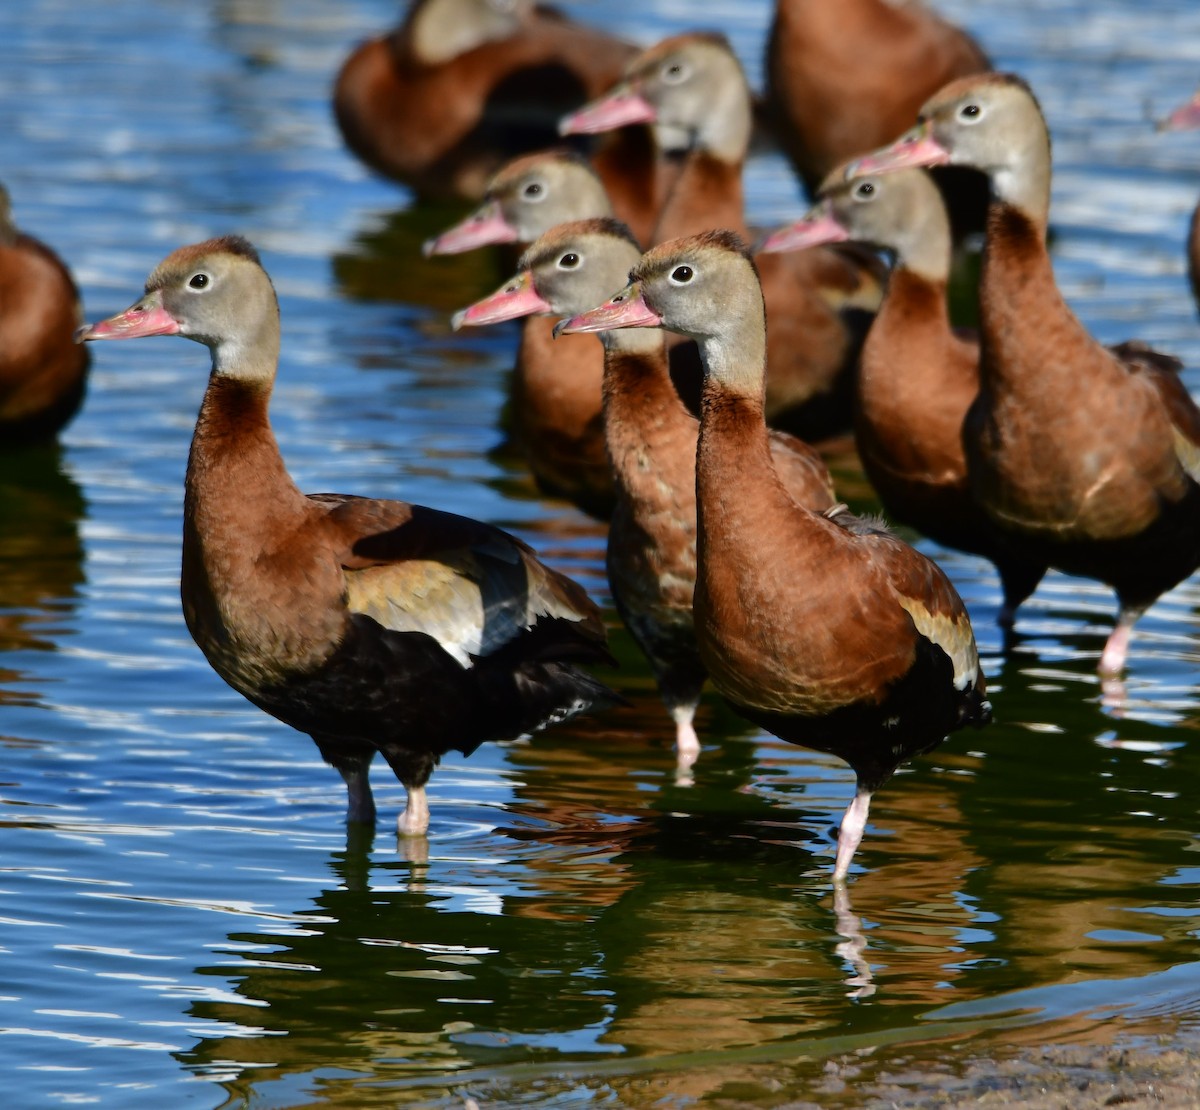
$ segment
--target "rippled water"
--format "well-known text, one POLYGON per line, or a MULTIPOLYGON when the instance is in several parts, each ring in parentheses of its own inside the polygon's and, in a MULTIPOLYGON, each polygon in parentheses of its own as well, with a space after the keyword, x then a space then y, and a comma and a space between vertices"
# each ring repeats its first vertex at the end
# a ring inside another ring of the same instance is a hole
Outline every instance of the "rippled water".
MULTIPOLYGON (((257 712, 214 677, 183 629, 177 593, 182 471, 208 358, 191 344, 161 341, 98 348, 88 403, 55 453, 0 459, 0 822, 0 1056, 12 1105, 253 1106, 447 1104, 679 1106, 718 1095, 765 1105, 788 1095, 854 1105, 819 1079, 828 1056, 870 1046, 882 1064, 942 1051, 1179 1030, 1200 1020, 1197 694, 1196 579, 1164 598, 1141 623, 1123 699, 1102 692, 1093 673, 1113 602, 1104 589, 1055 575, 1022 612, 1018 649, 1000 654, 997 580, 979 560, 938 551, 974 616, 999 721, 922 759, 878 796, 846 905, 832 897, 830 832, 853 787, 844 765, 752 731, 712 699, 701 712, 705 748, 693 788, 674 785, 670 732, 645 669, 624 633, 614 632, 629 709, 445 764, 432 781, 433 827, 425 857, 398 847, 390 826, 403 792, 379 769, 380 833, 346 838, 343 788, 308 741, 257 712)), ((158 258, 182 243, 237 230, 259 245, 281 296, 286 338, 273 422, 300 486, 406 498, 488 519, 519 532, 606 603, 601 528, 568 506, 536 497, 526 477, 494 451, 514 333, 451 334, 446 317, 503 277, 493 257, 422 261, 416 245, 458 210, 412 207, 404 190, 370 176, 343 150, 327 108, 330 77, 351 45, 395 20, 393 0, 165 0, 155 5, 37 0, 0 6, 0 170, 23 226, 51 242, 75 269, 92 319, 127 305, 158 258)), ((1200 187, 1200 138, 1155 135, 1148 120, 1190 93, 1200 74, 1200 9, 1187 0, 947 0, 942 6, 1039 91, 1056 137, 1055 260, 1067 296, 1102 339, 1145 338, 1200 366, 1200 333, 1183 274, 1182 239, 1200 187)), ((576 11, 646 42, 700 19, 729 31, 756 80, 768 3, 586 2, 576 11)), ((767 224, 799 209, 797 190, 779 157, 761 153, 748 169, 752 220, 767 224)))

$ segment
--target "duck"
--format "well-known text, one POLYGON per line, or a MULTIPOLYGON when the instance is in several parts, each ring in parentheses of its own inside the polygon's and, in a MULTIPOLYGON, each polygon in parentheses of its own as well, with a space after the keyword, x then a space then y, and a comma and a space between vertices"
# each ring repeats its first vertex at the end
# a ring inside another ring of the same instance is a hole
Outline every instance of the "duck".
POLYGON ((86 394, 90 352, 74 343, 74 335, 83 318, 79 292, 68 267, 49 245, 17 228, 8 191, 0 185, 0 445, 19 447, 52 441, 79 411, 86 394))
POLYGON ((782 483, 771 454, 764 412, 766 353, 765 304, 755 264, 743 240, 729 230, 720 229, 659 244, 641 257, 626 286, 598 307, 568 321, 563 330, 599 323, 606 327, 666 327, 698 340, 705 374, 696 461, 697 569, 693 610, 700 657, 715 688, 747 719, 783 740, 833 755, 847 762, 856 774, 856 793, 840 822, 833 879, 844 882, 866 826, 871 797, 907 758, 934 749, 954 730, 989 723, 991 711, 969 615, 953 585, 938 565, 875 521, 856 516, 840 503, 820 512, 797 503, 782 483))
POLYGON ((181 593, 186 626, 217 675, 259 708, 312 738, 324 760, 341 774, 348 792, 347 822, 372 824, 377 814, 367 774, 375 752, 381 753, 406 791, 406 806, 396 825, 401 837, 424 837, 430 824, 426 785, 441 756, 454 749, 468 756, 484 741, 511 738, 617 703, 617 696, 583 669, 584 663, 612 663, 600 611, 577 583, 543 564, 524 542, 487 523, 407 502, 338 494, 303 494, 288 474, 268 418, 281 341, 280 312, 273 285, 253 245, 237 235, 178 248, 152 271, 143 296, 122 312, 80 330, 81 342, 176 334, 209 347, 212 366, 189 453, 185 484, 181 593))
MULTIPOLYGON (((1186 247, 1186 252, 1189 281, 1195 302, 1200 306, 1200 203, 1194 208, 1190 223, 1186 247)), ((1189 100, 1173 110, 1162 124, 1163 130, 1193 130, 1200 129, 1200 89, 1189 100)))
POLYGON ((361 44, 348 55, 335 80, 332 97, 335 120, 349 150, 374 171, 408 185, 421 197, 478 201, 489 177, 507 157, 553 142, 555 117, 595 96, 617 80, 636 48, 598 29, 588 27, 532 0, 415 0, 399 28, 361 44))
POLYGON ((553 227, 573 220, 617 216, 608 192, 597 170, 581 154, 561 148, 551 148, 515 157, 503 165, 489 180, 482 202, 460 221, 426 241, 422 248, 425 257, 463 253, 492 245, 520 245, 523 249, 553 227))
POLYGON ((922 106, 917 125, 889 147, 855 160, 852 173, 887 173, 906 166, 941 164, 969 165, 988 174, 991 192, 980 278, 981 390, 968 415, 964 432, 972 493, 995 523, 1033 559, 1070 574, 1098 580, 1115 590, 1119 612, 1097 663, 1101 678, 1115 678, 1124 670, 1136 621, 1159 596, 1189 576, 1200 563, 1200 413, 1180 378, 1182 363, 1135 340, 1109 348, 1094 338, 1065 301, 1057 285, 1046 241, 1052 172, 1049 128, 1032 88, 1016 74, 991 74, 953 81, 922 106))
MULTIPOLYGON (((600 326, 558 328, 558 344, 583 344, 601 368, 603 383, 603 433, 615 483, 616 503, 609 526, 606 554, 607 577, 617 612, 651 665, 661 697, 674 723, 678 781, 685 781, 701 750, 694 719, 706 678, 693 627, 692 600, 696 577, 695 457, 699 426, 672 383, 664 332, 637 329, 599 330, 599 342, 582 333, 600 326)), ((617 220, 603 218, 569 222, 551 229, 534 242, 520 260, 518 275, 491 295, 461 311, 456 325, 481 325, 538 314, 554 317, 577 317, 623 284, 643 253, 631 231, 617 220)), ((768 437, 773 463, 787 491, 800 504, 823 510, 835 504, 832 480, 820 455, 808 443, 774 430, 768 437)), ((577 371, 569 360, 559 368, 564 377, 577 371)))
POLYGON ((1011 630, 1018 606, 1033 593, 1046 571, 1045 565, 1027 557, 999 531, 971 493, 962 428, 980 389, 978 335, 951 327, 947 298, 953 260, 951 227, 941 193, 926 170, 915 168, 888 174, 850 175, 839 167, 824 182, 818 203, 802 218, 766 237, 759 249, 765 253, 808 248, 817 244, 851 240, 887 252, 893 259, 883 302, 864 343, 855 384, 854 431, 859 459, 889 518, 913 528, 944 546, 983 556, 996 565, 1004 596, 997 623, 1011 630))
POLYGON ((590 339, 574 337, 554 343, 552 309, 538 292, 532 275, 519 263, 520 272, 492 296, 452 315, 452 329, 517 319, 523 320, 510 389, 511 433, 540 492, 566 500, 595 518, 608 521, 616 502, 616 490, 605 441, 602 411, 603 356, 597 344, 590 339), (504 311, 491 311, 501 301, 504 311))
MULTIPOLYGON (((562 147, 552 147, 515 157, 504 164, 489 180, 482 202, 458 222, 424 243, 424 257, 461 253, 490 245, 519 244, 527 246, 555 225, 577 219, 613 216, 630 228, 641 243, 649 245, 674 166, 660 159, 651 135, 643 158, 639 158, 626 142, 624 158, 609 145, 590 159, 580 152, 562 147)), ((621 136, 634 129, 623 128, 609 134, 621 136)))
MULTIPOLYGON (((511 435, 542 494, 565 499, 595 518, 608 519, 614 507, 615 487, 605 447, 602 412, 603 357, 596 341, 569 337, 553 343, 553 320, 539 313, 524 316, 510 388, 511 435)), ((559 149, 519 156, 492 177, 486 200, 469 217, 430 240, 425 247, 426 256, 457 253, 488 245, 515 244, 526 247, 559 225, 577 220, 615 218, 606 190, 595 168, 579 154, 559 149)), ((695 344, 675 346, 670 353, 672 379, 688 405, 698 412, 700 371, 695 344)), ((475 322, 458 314, 458 326, 475 322)))
MULTIPOLYGON (((681 164, 652 238, 656 243, 713 228, 728 228, 748 237, 744 211, 743 168, 753 132, 752 100, 745 75, 728 39, 714 32, 690 32, 663 39, 630 62, 625 77, 603 97, 564 117, 559 128, 566 134, 589 133, 635 122, 650 123, 681 164)), ((823 247, 787 255, 757 258, 770 322, 766 404, 769 423, 811 441, 829 439, 850 426, 851 378, 866 322, 881 301, 883 276, 876 259, 861 253, 823 247)))
MULTIPOLYGON (((765 111, 779 144, 812 197, 829 174, 850 159, 884 145, 908 129, 924 101, 953 79, 993 69, 980 43, 920 0, 841 0, 835 5, 823 0, 776 0, 764 55, 765 111)), ((946 197, 950 200, 956 240, 969 231, 981 230, 987 197, 986 182, 969 170, 938 170, 946 197)))

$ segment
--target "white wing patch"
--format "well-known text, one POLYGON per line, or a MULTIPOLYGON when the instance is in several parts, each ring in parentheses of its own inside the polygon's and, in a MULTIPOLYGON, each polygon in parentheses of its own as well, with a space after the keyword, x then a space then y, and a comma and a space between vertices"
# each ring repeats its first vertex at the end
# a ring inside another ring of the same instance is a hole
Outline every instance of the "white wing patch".
POLYGON ((475 552, 489 558, 469 559, 460 566, 423 559, 347 573, 347 599, 350 610, 370 617, 385 627, 398 632, 422 632, 432 637, 465 668, 472 666, 475 658, 490 654, 518 637, 544 616, 579 621, 582 616, 525 562, 522 554, 508 544, 498 552, 478 547, 475 552))
POLYGON ((979 659, 974 639, 969 623, 943 615, 932 614, 917 600, 897 593, 898 603, 908 612, 915 626, 920 633, 943 650, 951 660, 953 668, 953 684, 957 690, 966 690, 976 683, 979 677, 979 659))

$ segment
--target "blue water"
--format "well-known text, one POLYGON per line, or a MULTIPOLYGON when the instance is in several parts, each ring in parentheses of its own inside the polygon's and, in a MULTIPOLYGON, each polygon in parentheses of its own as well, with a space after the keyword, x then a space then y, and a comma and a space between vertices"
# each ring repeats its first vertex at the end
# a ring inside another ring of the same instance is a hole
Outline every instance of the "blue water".
MULTIPOLYGON (((693 788, 674 785, 671 733, 644 666, 612 615, 602 568, 603 529, 567 505, 538 497, 522 471, 495 451, 515 333, 505 328, 453 335, 447 316, 505 277, 493 256, 423 261, 417 245, 462 209, 415 207, 403 188, 370 176, 343 148, 328 107, 329 82, 352 45, 396 20, 392 0, 30 2, 0 6, 0 172, 21 225, 56 247, 78 277, 91 320, 129 305, 152 266, 175 246, 232 231, 257 244, 280 293, 285 341, 272 420, 301 488, 407 498, 493 521, 522 535, 609 608, 629 709, 445 763, 432 780, 428 853, 397 844, 391 826, 404 792, 378 769, 378 835, 347 838, 343 787, 309 741, 256 711, 212 674, 183 627, 177 595, 182 474, 208 360, 199 346, 165 340, 97 347, 87 406, 50 455, 0 462, 0 823, 0 1062, 11 1106, 432 1105, 688 1105, 722 1095, 756 1105, 807 1091, 828 1055, 874 1045, 879 1060, 954 1030, 980 1048, 1191 1029, 1200 1017, 1197 692, 1196 579, 1167 595, 1141 623, 1124 692, 1101 691, 1093 670, 1114 607, 1105 589, 1052 575, 1021 614, 1019 649, 1004 656, 994 623, 999 587, 987 564, 922 543, 952 574, 974 617, 999 723, 926 756, 878 795, 846 907, 832 898, 830 833, 853 788, 845 765, 754 732, 711 698, 699 718, 705 745, 693 788)), ((1184 276, 1183 235, 1200 190, 1200 136, 1154 134, 1150 120, 1190 94, 1200 76, 1200 10, 1185 0, 956 0, 939 4, 1038 90, 1055 135, 1055 261, 1066 296, 1101 339, 1141 338, 1181 356, 1196 391, 1200 329, 1184 276)), ((757 82, 768 3, 588 2, 571 10, 645 42, 699 21, 727 30, 757 82)), ((762 152, 747 171, 752 223, 795 215, 802 200, 782 159, 762 152)))

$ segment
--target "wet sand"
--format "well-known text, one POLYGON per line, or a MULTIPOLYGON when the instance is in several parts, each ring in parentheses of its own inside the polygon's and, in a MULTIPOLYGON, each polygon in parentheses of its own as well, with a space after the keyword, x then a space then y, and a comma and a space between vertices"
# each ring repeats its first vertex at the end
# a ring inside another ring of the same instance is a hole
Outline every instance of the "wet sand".
POLYGON ((1024 1110, 1095 1110, 1108 1107, 1195 1110, 1200 1106, 1200 1033, 1190 1031, 1171 1038, 1145 1038, 1109 1046, 1049 1046, 1016 1049, 1011 1053, 958 1055, 952 1045, 945 1052, 955 1057, 942 1063, 893 1055, 877 1064, 866 1057, 845 1056, 826 1065, 824 1078, 814 1084, 805 1100, 780 1103, 789 1110, 830 1110, 834 1107, 861 1107, 865 1110, 940 1110, 963 1107, 1020 1107, 1024 1110))

